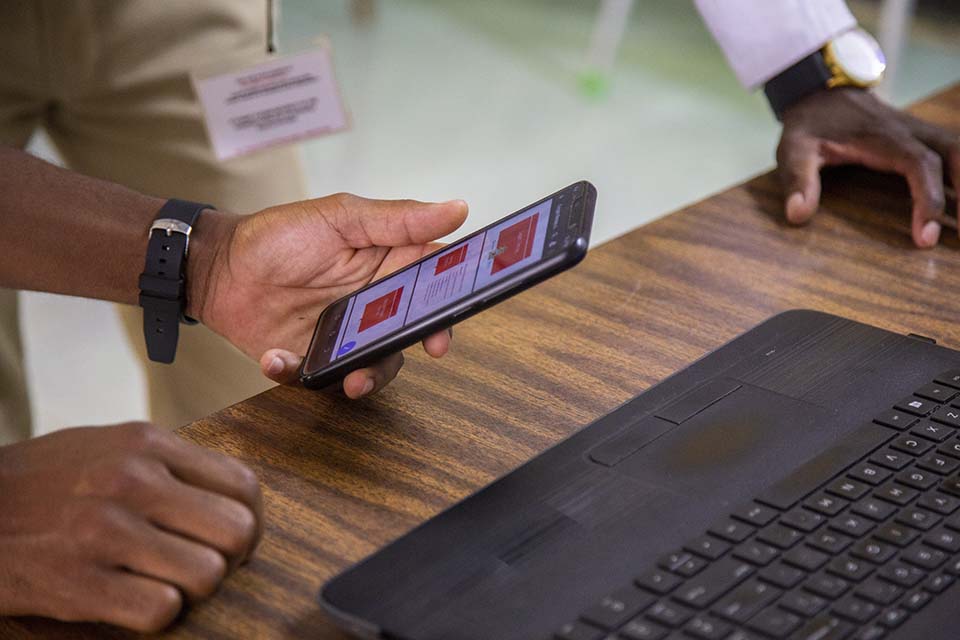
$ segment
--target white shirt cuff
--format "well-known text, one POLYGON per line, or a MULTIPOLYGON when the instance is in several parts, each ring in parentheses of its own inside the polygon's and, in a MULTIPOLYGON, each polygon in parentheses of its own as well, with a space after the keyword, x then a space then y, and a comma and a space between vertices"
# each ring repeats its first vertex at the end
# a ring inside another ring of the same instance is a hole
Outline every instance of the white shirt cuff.
POLYGON ((756 88, 810 54, 818 50, 834 37, 856 26, 856 21, 843 0, 696 0, 697 7, 720 46, 741 84, 748 89, 756 88))

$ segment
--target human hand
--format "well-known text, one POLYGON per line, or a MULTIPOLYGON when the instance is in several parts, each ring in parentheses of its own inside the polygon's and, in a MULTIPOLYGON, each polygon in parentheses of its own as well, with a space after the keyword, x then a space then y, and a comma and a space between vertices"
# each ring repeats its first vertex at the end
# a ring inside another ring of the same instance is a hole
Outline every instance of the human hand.
POLYGON ((805 224, 817 210, 821 191, 819 171, 825 166, 859 164, 875 170, 900 174, 907 180, 913 201, 911 235, 917 247, 930 248, 938 243, 945 206, 944 172, 955 187, 960 186, 960 137, 881 102, 871 92, 854 88, 837 88, 819 91, 799 101, 784 113, 782 135, 777 151, 778 170, 786 192, 786 219, 793 224, 805 224))
MULTIPOLYGON (((188 312, 255 359, 259 359, 263 373, 276 382, 295 382, 301 359, 306 350, 320 312, 333 301, 434 251, 440 246, 431 242, 457 229, 465 220, 468 206, 462 201, 432 204, 408 200, 394 201, 370 200, 347 194, 336 195, 273 207, 248 217, 226 216, 208 210, 203 216, 210 216, 209 227, 213 241, 206 244, 205 256, 194 262, 188 312)), ((342 381, 345 395, 355 399, 380 389, 397 374, 404 360, 399 352, 373 366, 352 372, 342 381)), ((423 340, 425 351, 439 358, 449 349, 450 333, 444 330, 423 340)))
POLYGON ((180 613, 184 596, 191 602, 211 595, 231 569, 250 555, 259 539, 262 517, 261 494, 255 475, 238 461, 189 443, 144 422, 107 427, 74 428, 0 448, 0 610, 0 615, 39 615, 67 621, 105 622, 144 632, 159 631, 180 613))

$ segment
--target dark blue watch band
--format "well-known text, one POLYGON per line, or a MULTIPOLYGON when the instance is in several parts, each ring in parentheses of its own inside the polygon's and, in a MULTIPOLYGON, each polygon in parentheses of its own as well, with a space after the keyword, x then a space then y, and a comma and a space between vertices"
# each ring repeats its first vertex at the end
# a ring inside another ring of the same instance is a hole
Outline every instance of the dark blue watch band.
POLYGON ((143 309, 143 330, 149 360, 168 364, 174 361, 179 335, 179 323, 196 324, 194 320, 183 314, 187 304, 186 295, 185 268, 188 254, 190 232, 203 209, 214 209, 210 205, 175 199, 170 199, 162 207, 155 218, 150 230, 144 270, 139 279, 140 296, 138 301, 143 309))

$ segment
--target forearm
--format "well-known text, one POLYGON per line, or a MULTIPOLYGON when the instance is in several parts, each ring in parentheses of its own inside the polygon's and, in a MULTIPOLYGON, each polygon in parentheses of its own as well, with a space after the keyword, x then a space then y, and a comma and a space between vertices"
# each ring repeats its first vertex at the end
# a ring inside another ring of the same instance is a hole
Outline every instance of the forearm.
MULTIPOLYGON (((165 200, 144 195, 115 184, 70 172, 14 149, 0 146, 0 287, 35 290, 135 304, 138 298, 138 278, 143 269, 150 225, 165 200)), ((207 211, 201 216, 191 237, 188 264, 188 299, 201 297, 199 293, 191 295, 192 290, 203 286, 214 237, 220 230, 220 219, 225 216, 207 211)))

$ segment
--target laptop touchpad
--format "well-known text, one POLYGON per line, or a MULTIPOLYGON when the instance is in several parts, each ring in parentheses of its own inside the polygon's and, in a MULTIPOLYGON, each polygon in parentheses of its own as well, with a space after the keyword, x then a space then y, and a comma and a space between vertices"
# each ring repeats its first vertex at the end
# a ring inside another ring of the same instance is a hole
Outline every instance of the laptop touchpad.
POLYGON ((678 425, 664 430, 639 450, 618 461, 616 471, 676 490, 681 485, 695 490, 698 496, 715 493, 718 499, 739 495, 749 498, 785 472, 820 452, 832 440, 828 435, 838 427, 825 409, 764 389, 744 384, 678 425))

